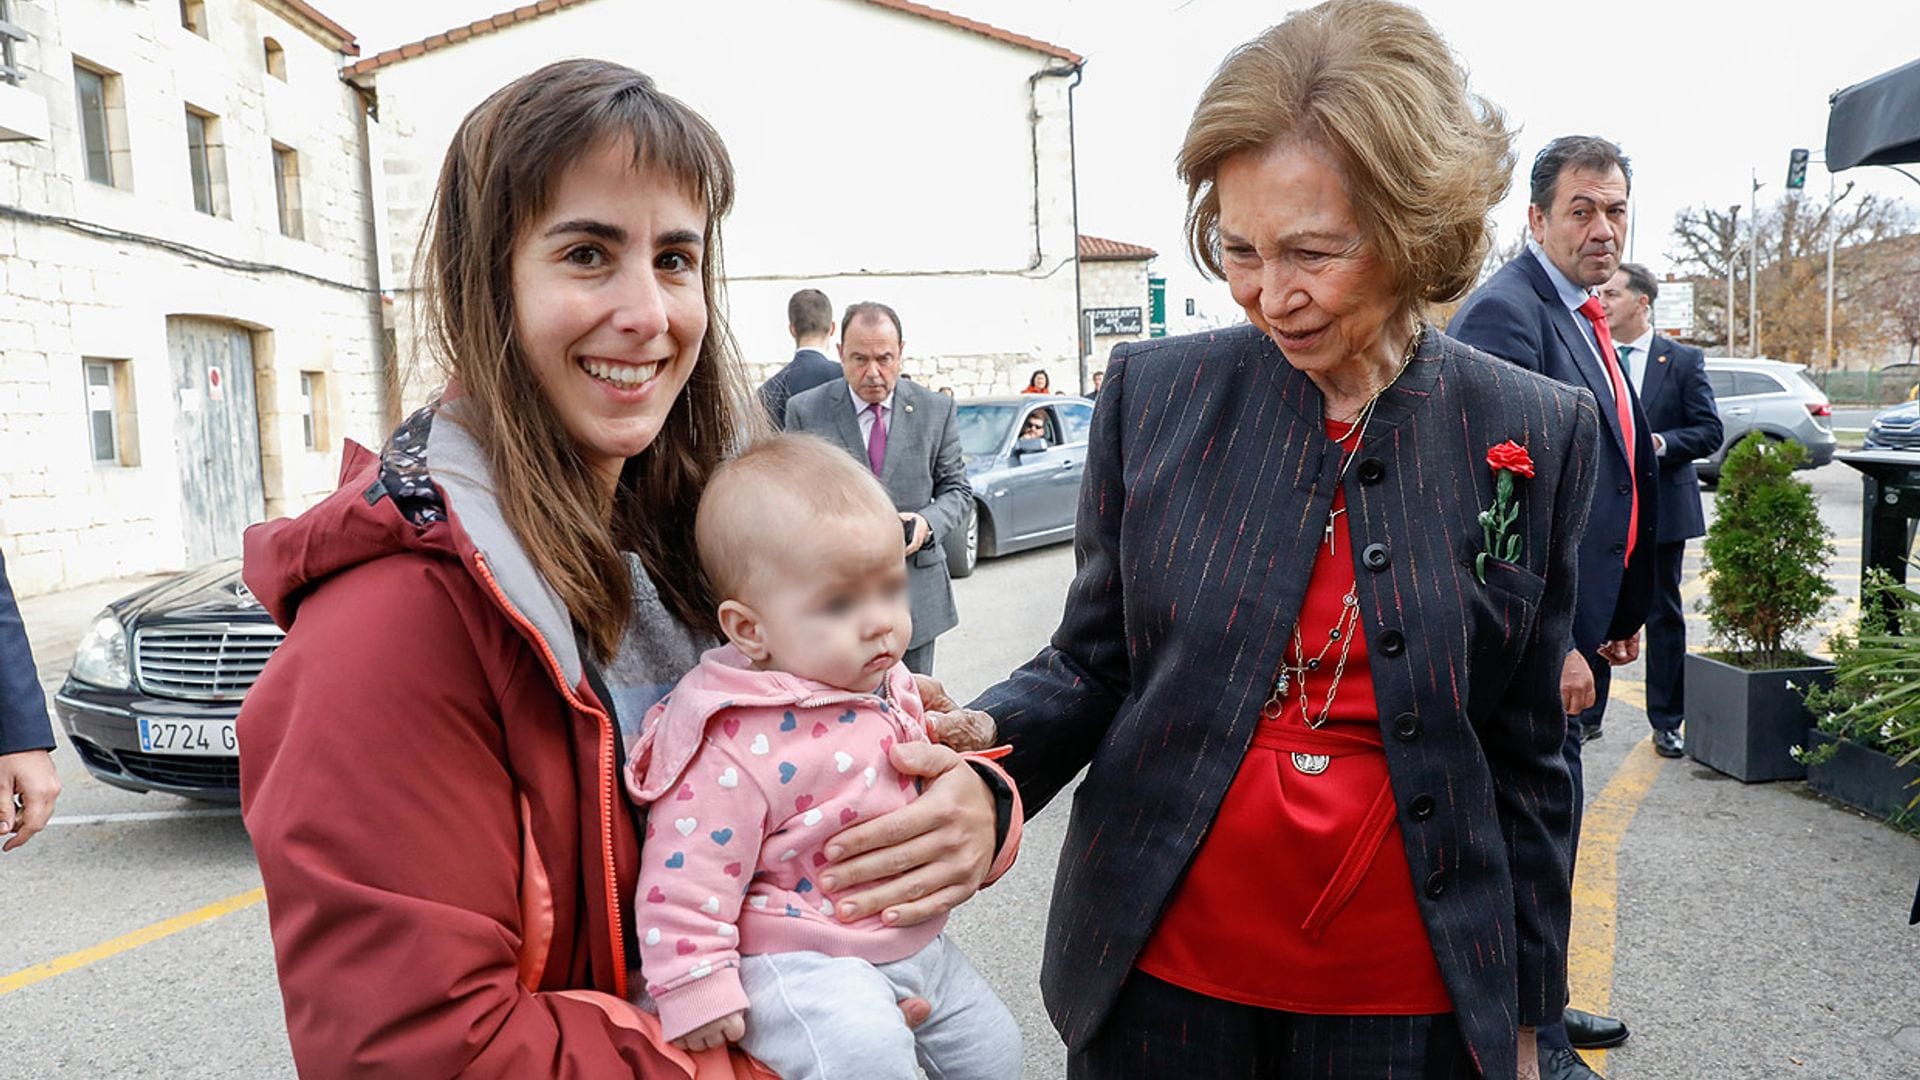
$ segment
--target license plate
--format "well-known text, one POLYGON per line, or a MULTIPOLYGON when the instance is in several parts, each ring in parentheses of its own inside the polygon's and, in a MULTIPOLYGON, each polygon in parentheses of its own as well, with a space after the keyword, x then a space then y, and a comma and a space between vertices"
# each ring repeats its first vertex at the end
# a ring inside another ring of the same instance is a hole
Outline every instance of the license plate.
POLYGON ((187 756, 237 756, 237 739, 234 719, 192 720, 170 720, 139 718, 140 750, 148 753, 187 756))

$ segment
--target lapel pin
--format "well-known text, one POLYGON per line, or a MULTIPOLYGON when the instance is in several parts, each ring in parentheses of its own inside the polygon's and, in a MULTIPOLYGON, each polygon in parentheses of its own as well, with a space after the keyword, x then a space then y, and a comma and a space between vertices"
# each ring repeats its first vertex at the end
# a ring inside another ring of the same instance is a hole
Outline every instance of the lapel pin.
POLYGON ((908 413, 913 412, 913 406, 910 404, 906 404, 903 409, 908 413))

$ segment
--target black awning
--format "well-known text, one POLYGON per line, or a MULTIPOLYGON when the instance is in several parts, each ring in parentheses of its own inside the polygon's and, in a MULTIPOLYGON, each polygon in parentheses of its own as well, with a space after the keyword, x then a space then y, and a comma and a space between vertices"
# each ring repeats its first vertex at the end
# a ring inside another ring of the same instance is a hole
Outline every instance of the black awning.
POLYGON ((1920 59, 1835 93, 1830 100, 1830 116, 1825 148, 1827 168, 1833 172, 1861 165, 1879 165, 1920 162, 1920 59))

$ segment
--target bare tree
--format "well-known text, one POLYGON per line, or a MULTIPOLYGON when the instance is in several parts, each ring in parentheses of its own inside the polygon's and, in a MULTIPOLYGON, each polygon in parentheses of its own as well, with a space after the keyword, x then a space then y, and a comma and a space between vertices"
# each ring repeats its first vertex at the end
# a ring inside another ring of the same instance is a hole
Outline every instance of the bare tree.
POLYGON ((1745 254, 1755 223, 1758 227, 1760 345, 1769 356, 1806 362, 1825 361, 1826 247, 1830 213, 1835 237, 1835 291, 1834 342, 1837 355, 1867 347, 1884 337, 1883 306, 1871 287, 1884 275, 1872 254, 1883 241, 1915 232, 1915 214, 1906 204, 1869 193, 1850 200, 1851 184, 1830 206, 1824 198, 1809 199, 1796 192, 1763 209, 1757 221, 1742 221, 1738 206, 1724 212, 1704 207, 1687 208, 1676 214, 1670 258, 1700 285, 1695 296, 1702 328, 1695 337, 1707 344, 1727 344, 1726 275, 1731 264, 1735 279, 1732 335, 1735 341, 1746 316, 1745 254))

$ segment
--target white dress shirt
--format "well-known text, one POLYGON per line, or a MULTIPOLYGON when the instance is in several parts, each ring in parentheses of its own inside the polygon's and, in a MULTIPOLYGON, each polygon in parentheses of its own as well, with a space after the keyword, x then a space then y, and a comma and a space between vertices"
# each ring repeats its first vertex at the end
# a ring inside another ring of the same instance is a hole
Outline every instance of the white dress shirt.
POLYGON ((1619 345, 1618 350, 1627 364, 1627 374, 1637 392, 1644 393, 1644 382, 1654 331, 1650 326, 1642 335, 1632 341, 1619 345))

